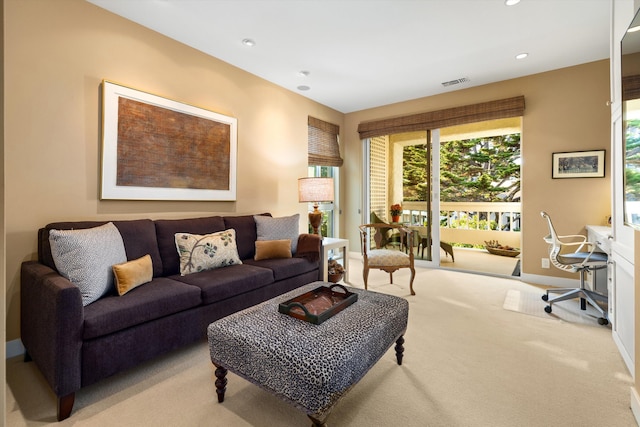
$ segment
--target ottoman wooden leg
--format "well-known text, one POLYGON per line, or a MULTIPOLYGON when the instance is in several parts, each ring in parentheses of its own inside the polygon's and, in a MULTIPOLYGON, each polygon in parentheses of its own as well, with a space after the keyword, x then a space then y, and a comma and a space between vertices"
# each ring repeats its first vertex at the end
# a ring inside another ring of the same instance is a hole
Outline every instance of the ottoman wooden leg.
POLYGON ((403 344, 405 340, 404 340, 403 336, 401 336, 397 339, 395 347, 397 361, 398 365, 402 365, 403 354, 404 350, 403 344))
POLYGON ((325 416, 325 420, 318 420, 318 419, 313 417, 310 415, 308 415, 308 418, 313 422, 312 427, 327 427, 327 425, 325 422, 326 418, 325 416))
POLYGON ((221 403, 224 401, 224 397, 226 390, 227 381, 226 377, 227 371, 224 367, 214 364, 216 367, 215 373, 216 379, 215 383, 216 387, 216 391, 218 398, 218 402, 221 403))

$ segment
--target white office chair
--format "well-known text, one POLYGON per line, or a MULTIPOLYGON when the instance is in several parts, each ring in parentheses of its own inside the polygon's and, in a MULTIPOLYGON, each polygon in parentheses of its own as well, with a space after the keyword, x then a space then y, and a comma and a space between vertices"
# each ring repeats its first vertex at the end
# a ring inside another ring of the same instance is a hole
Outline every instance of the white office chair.
POLYGON ((566 271, 580 273, 580 288, 554 288, 548 289, 542 299, 549 302, 544 311, 551 314, 553 304, 558 302, 576 298, 580 298, 581 310, 586 310, 586 301, 602 315, 598 320, 598 324, 605 325, 609 323, 606 309, 600 306, 597 301, 607 304, 608 297, 585 288, 585 274, 599 269, 606 268, 608 259, 607 254, 596 251, 597 247, 593 242, 588 242, 586 237, 582 235, 567 235, 561 236, 556 233, 549 215, 545 212, 541 212, 541 216, 548 222, 549 234, 544 239, 549 245, 549 255, 551 262, 556 268, 566 271), (556 297, 549 301, 549 293, 561 293, 556 297))

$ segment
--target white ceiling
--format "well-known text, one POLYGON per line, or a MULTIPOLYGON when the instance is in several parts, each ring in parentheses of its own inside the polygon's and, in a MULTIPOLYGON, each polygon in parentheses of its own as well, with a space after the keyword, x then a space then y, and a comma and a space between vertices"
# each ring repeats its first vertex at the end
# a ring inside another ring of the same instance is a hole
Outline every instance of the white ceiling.
POLYGON ((501 0, 86 0, 92 3, 290 90, 344 113, 452 91, 608 58, 610 42, 610 0, 523 0, 517 5, 508 7, 501 0), (445 88, 441 83, 467 77, 470 81, 445 88), (248 48, 241 41, 246 38, 253 39, 256 45, 248 48), (530 54, 526 59, 516 60, 515 55, 523 52, 530 54), (310 86, 308 91, 297 90, 300 85, 310 86), (309 71, 307 78, 299 75, 301 70, 309 71))

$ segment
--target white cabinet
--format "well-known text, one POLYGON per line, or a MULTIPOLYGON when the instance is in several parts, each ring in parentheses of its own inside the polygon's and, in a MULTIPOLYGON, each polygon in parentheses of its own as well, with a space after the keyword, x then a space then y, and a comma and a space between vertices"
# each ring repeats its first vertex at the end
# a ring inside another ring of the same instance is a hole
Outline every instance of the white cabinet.
POLYGON ((634 375, 635 365, 634 361, 635 355, 635 332, 634 267, 620 252, 616 252, 615 245, 612 253, 610 270, 613 277, 612 308, 612 332, 614 340, 627 367, 632 375, 634 375))

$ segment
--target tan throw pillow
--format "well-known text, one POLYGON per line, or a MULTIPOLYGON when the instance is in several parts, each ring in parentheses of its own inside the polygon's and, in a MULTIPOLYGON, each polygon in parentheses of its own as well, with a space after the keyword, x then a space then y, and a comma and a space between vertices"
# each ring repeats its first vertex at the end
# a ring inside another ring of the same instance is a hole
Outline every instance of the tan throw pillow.
POLYGON ((189 274, 211 269, 239 264, 242 264, 238 254, 236 240, 236 234, 234 229, 229 229, 224 231, 205 235, 200 235, 185 233, 175 233, 175 242, 180 258, 180 271, 182 276, 189 274))
POLYGON ((121 296, 125 294, 136 287, 151 281, 153 277, 153 267, 151 258, 148 254, 140 258, 112 266, 115 278, 115 283, 118 294, 121 296))
POLYGON ((280 258, 292 258, 291 247, 291 240, 287 239, 283 240, 275 240, 255 241, 255 255, 254 260, 258 260, 280 258))

